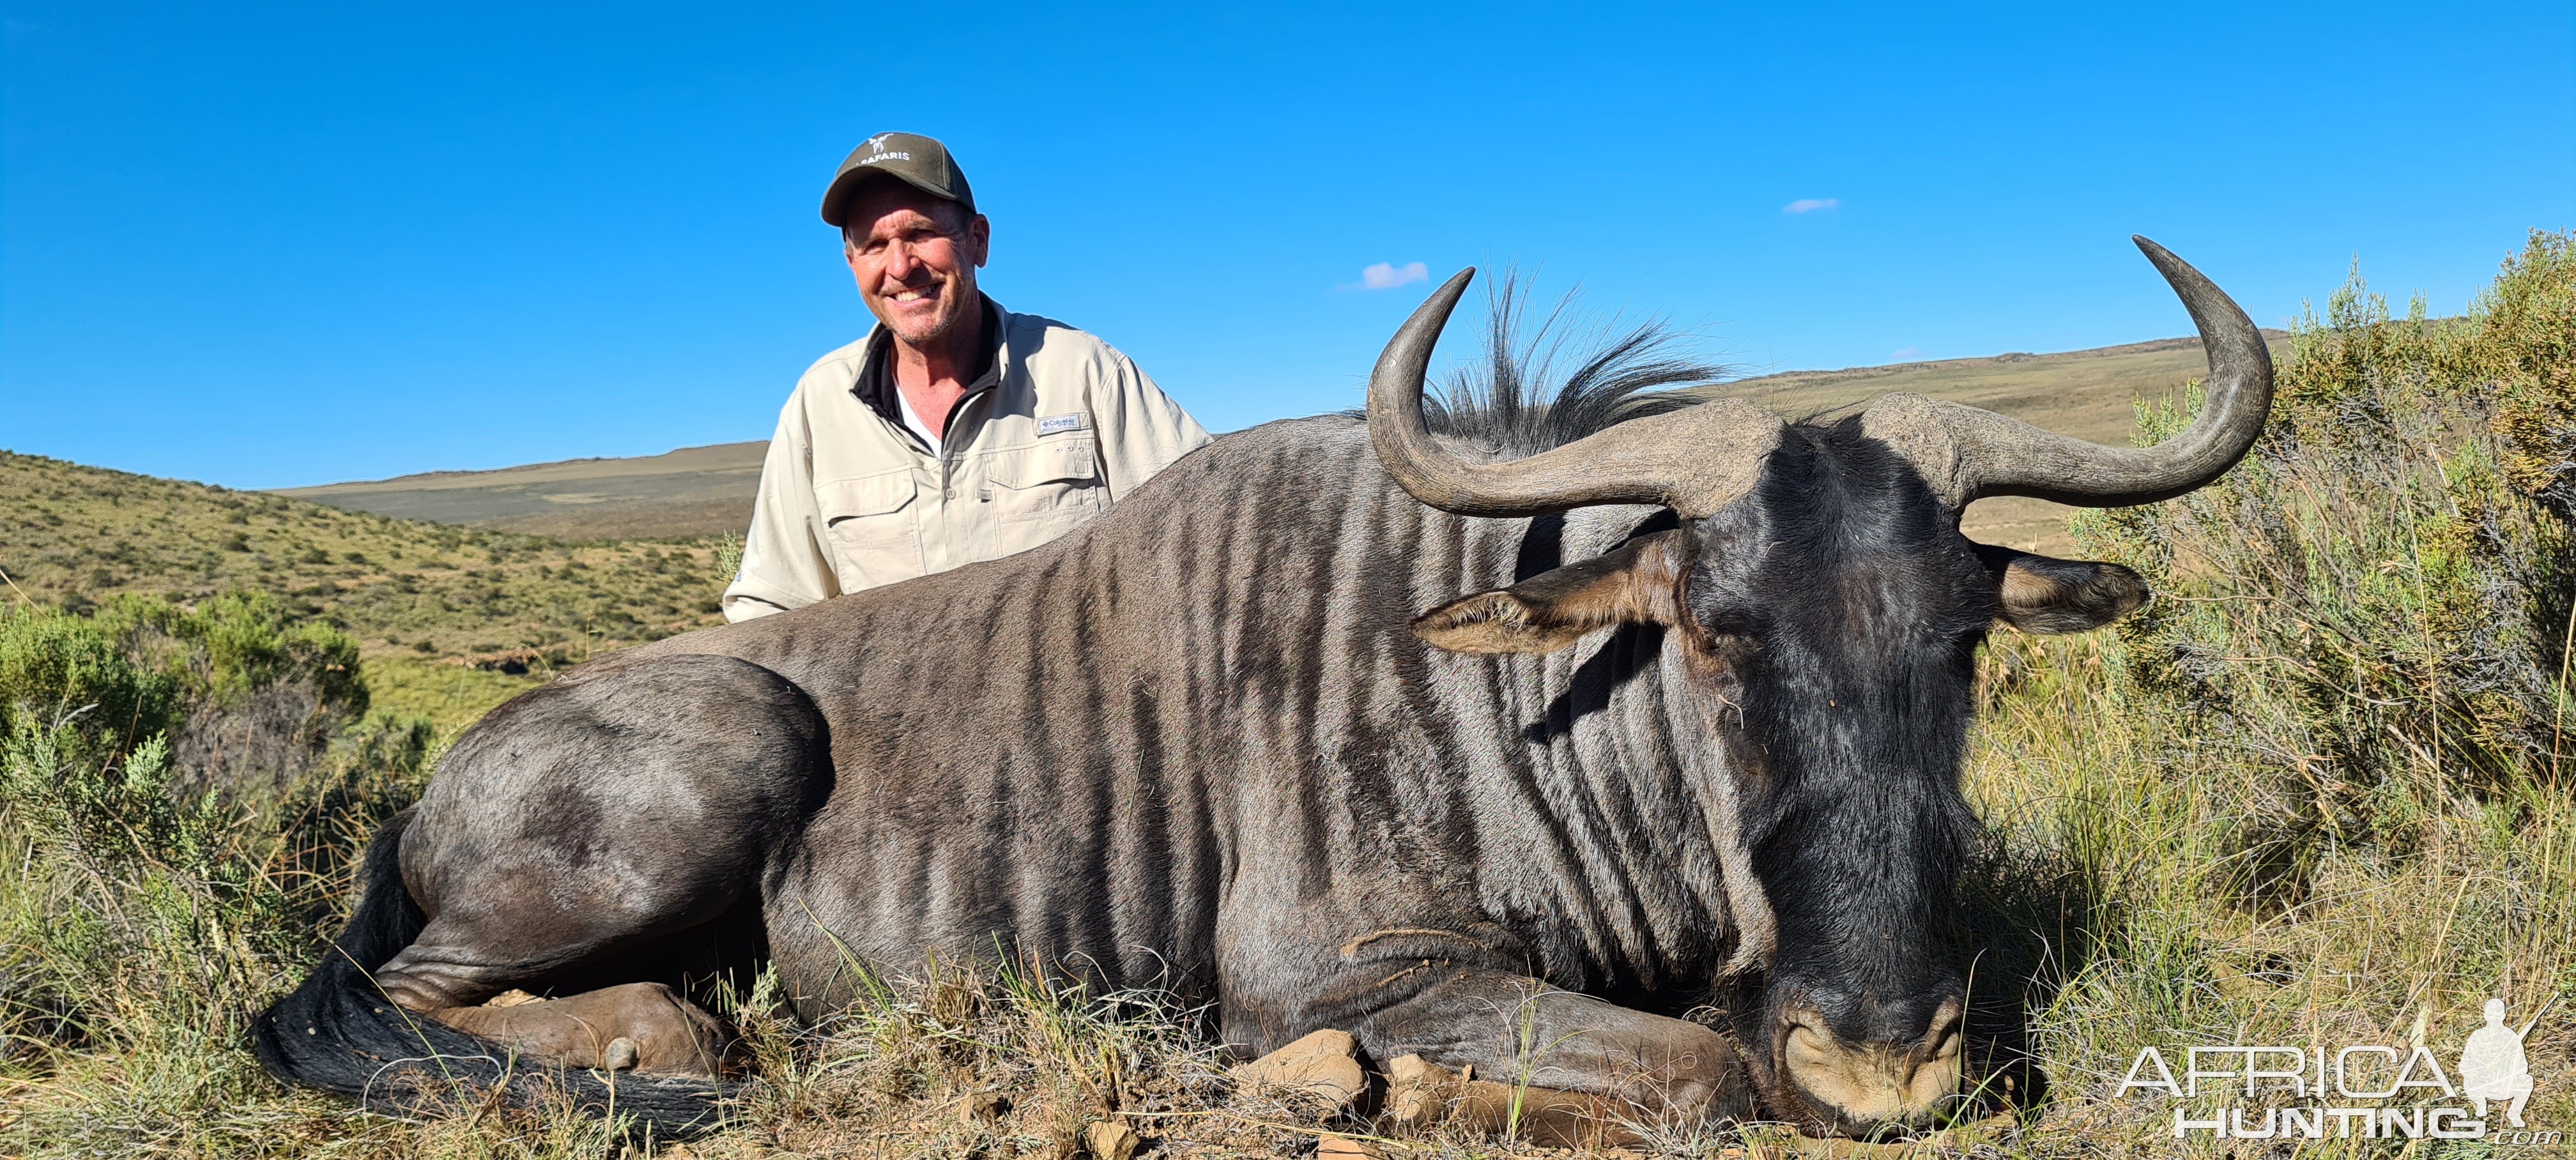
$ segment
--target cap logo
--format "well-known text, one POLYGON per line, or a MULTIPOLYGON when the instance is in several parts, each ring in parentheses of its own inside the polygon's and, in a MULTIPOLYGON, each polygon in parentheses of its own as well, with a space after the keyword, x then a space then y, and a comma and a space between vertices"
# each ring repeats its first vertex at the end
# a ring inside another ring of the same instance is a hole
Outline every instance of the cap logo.
POLYGON ((887 151, 885 146, 892 133, 886 133, 869 138, 865 143, 866 155, 853 164, 860 165, 870 165, 888 161, 909 161, 913 158, 909 151, 887 151))

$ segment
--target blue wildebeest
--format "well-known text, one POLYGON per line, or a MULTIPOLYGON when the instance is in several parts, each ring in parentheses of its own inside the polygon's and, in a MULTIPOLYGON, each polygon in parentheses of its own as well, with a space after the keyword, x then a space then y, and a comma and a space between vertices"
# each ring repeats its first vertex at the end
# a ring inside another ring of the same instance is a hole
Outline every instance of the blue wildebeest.
POLYGON ((851 1001, 853 961, 898 974, 931 956, 1016 955, 1110 987, 1171 986, 1213 1001, 1223 1038, 1252 1054, 1320 1028, 1346 1029, 1378 1061, 1411 1053, 1678 1120, 1766 1114, 1820 1131, 1867 1132, 1934 1118, 1962 1083, 1963 977, 1939 938, 1974 824, 1959 787, 1977 646, 1995 622, 2053 633, 2100 627, 2146 599, 2133 572, 1970 543, 1957 524, 1974 498, 2026 495, 2094 507, 2149 502, 2201 487, 2241 458, 2267 417, 2272 369, 2258 330, 2196 270, 2140 239, 2194 317, 2212 365, 2205 406, 2186 432, 2145 450, 2069 440, 1969 406, 1892 394, 1841 420, 1784 422, 1747 403, 1634 396, 1616 358, 1586 368, 1551 408, 1426 415, 1421 390, 1434 342, 1471 276, 1450 279, 1394 337, 1372 376, 1366 415, 1281 421, 1216 440, 1077 533, 1024 554, 614 654, 498 708, 457 741, 418 806, 378 837, 340 950, 257 1024, 260 1057, 276 1075, 397 1105, 415 1097, 397 1061, 441 1053, 444 1073, 503 1083, 510 1051, 567 1066, 553 1080, 605 1103, 598 1067, 622 1069, 615 1107, 669 1127, 711 1111, 719 1027, 675 984, 764 960, 808 1015, 851 1001), (1714 994, 1736 997, 1718 1026, 1674 1017, 1714 994), (500 1007, 483 1001, 511 987, 561 997, 500 1007))

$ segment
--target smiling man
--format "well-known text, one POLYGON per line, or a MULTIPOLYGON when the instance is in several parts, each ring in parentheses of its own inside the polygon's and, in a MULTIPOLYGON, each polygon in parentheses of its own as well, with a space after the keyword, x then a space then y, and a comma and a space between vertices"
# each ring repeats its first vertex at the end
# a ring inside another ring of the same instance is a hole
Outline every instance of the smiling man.
POLYGON ((842 231, 846 260, 875 325, 864 339, 823 356, 800 379, 770 444, 739 572, 723 596, 724 614, 739 621, 1032 548, 1072 531, 1210 437, 1126 357, 1094 336, 1046 318, 1008 312, 978 291, 976 271, 987 262, 992 229, 943 144, 915 134, 885 133, 870 138, 844 160, 822 202, 822 219, 842 231))

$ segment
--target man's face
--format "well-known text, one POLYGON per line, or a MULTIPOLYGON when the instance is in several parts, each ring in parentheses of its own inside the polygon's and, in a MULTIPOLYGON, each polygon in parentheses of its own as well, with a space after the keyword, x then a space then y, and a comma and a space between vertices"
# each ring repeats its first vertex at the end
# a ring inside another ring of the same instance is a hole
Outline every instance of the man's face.
POLYGON ((986 263, 990 225, 982 215, 971 215, 954 203, 935 198, 896 181, 880 180, 852 200, 845 236, 845 255, 867 308, 900 342, 919 348, 945 339, 970 310, 978 309, 975 269, 986 263))

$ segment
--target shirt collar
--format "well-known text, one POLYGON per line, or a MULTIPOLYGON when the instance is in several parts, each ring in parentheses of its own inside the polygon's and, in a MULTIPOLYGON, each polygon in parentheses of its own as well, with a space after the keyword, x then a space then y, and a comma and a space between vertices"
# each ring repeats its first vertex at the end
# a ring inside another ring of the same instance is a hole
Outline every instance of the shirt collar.
MULTIPOLYGON (((881 323, 871 328, 861 369, 850 391, 894 427, 910 435, 901 415, 899 395, 894 382, 890 357, 891 333, 881 323)), ((998 384, 1007 370, 1009 359, 1004 327, 1005 313, 990 297, 979 292, 978 297, 983 313, 985 348, 974 376, 969 380, 966 395, 971 397, 998 384)))

